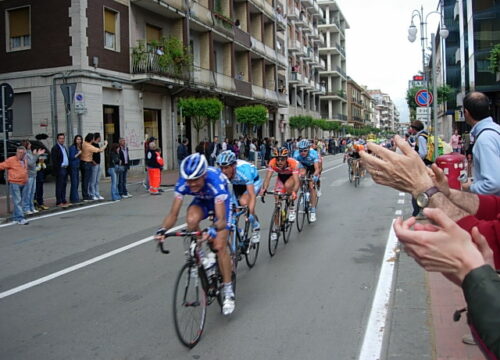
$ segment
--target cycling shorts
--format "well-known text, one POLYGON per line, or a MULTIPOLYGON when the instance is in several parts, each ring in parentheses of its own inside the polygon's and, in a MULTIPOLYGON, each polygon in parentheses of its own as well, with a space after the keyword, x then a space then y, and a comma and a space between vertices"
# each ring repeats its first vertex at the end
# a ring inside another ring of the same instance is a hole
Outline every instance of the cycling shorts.
MULTIPOLYGON (((203 212, 203 219, 205 219, 213 212, 215 215, 215 206, 214 199, 201 199, 195 197, 189 206, 195 205, 201 208, 203 212)), ((226 222, 229 226, 231 223, 231 219, 232 215, 231 210, 231 197, 229 196, 224 200, 225 210, 225 216, 226 222)), ((214 217, 214 221, 218 221, 216 217, 214 217)))
MULTIPOLYGON (((238 199, 243 195, 248 193, 247 186, 248 185, 233 185, 233 189, 235 197, 238 199)), ((254 186, 254 193, 257 194, 258 194, 261 188, 262 184, 262 182, 260 181, 253 184, 254 186)))
POLYGON ((312 176, 315 172, 315 166, 313 165, 309 165, 311 166, 304 166, 304 167, 306 170, 306 174, 312 176))

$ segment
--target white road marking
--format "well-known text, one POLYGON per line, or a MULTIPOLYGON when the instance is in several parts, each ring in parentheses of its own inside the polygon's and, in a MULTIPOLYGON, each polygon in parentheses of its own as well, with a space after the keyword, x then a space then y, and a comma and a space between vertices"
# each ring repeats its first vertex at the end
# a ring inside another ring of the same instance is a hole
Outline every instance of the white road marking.
MULTIPOLYGON (((149 237, 142 239, 130 244, 101 255, 59 271, 38 279, 19 286, 1 293, 0 294, 0 299, 10 296, 54 279, 69 273, 80 269, 105 259, 115 255, 153 240, 153 236, 149 236, 149 237)), ((186 224, 183 224, 170 229, 170 231, 176 231, 186 226, 186 224)))
POLYGON ((405 193, 403 192, 399 192, 399 196, 402 197, 406 196, 405 195, 405 193))
POLYGON ((396 203, 400 204, 404 204, 405 202, 405 200, 403 199, 398 199, 398 202, 396 203))
POLYGON ((392 288, 395 263, 396 261, 396 254, 395 250, 397 245, 397 239, 393 229, 394 219, 391 224, 390 232, 388 237, 385 251, 375 294, 360 353, 359 360, 373 360, 380 359, 386 324, 387 316, 392 288))
POLYGON ((402 214, 402 210, 396 210, 395 213, 396 216, 401 216, 402 214))

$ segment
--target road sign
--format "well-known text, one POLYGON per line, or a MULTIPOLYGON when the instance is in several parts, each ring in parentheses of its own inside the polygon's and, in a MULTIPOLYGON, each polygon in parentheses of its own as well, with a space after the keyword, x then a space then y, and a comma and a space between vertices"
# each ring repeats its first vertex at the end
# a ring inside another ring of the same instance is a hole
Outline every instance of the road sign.
POLYGON ((422 89, 417 92, 415 96, 415 102, 420 106, 426 106, 432 104, 433 100, 433 98, 432 94, 425 89, 422 89))
POLYGON ((75 91, 76 89, 76 83, 69 83, 65 84, 61 84, 60 87, 63 94, 64 100, 66 105, 70 108, 72 103, 73 103, 75 91))
POLYGON ((12 87, 7 83, 3 83, 1 84, 0 85, 0 106, 1 108, 2 100, 2 94, 4 94, 5 98, 4 103, 5 101, 5 107, 6 109, 11 107, 14 101, 14 93, 12 87))
POLYGON ((430 112, 431 108, 427 107, 420 107, 416 108, 416 114, 419 115, 428 115, 430 112))

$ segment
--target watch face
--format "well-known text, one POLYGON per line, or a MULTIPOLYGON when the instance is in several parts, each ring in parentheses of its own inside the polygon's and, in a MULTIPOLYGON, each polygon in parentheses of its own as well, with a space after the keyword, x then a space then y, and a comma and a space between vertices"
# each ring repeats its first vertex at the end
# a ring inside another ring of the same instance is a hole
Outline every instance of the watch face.
POLYGON ((425 193, 421 193, 417 195, 416 201, 419 207, 424 208, 428 205, 428 201, 429 199, 427 194, 425 193))

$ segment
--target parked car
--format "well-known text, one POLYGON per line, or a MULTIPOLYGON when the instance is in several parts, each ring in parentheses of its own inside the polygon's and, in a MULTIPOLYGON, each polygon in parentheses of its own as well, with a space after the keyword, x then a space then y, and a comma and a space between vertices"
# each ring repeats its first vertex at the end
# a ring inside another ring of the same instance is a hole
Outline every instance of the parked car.
MULTIPOLYGON (((51 173, 50 151, 41 141, 37 140, 29 140, 32 146, 32 150, 39 149, 45 149, 46 160, 47 168, 47 173, 51 173)), ((17 147, 21 145, 21 140, 7 140, 7 158, 15 155, 17 147)), ((4 144, 3 140, 0 140, 0 162, 3 162, 6 157, 4 155, 4 144)), ((0 173, 0 183, 5 185, 5 178, 3 169, 0 173)))

